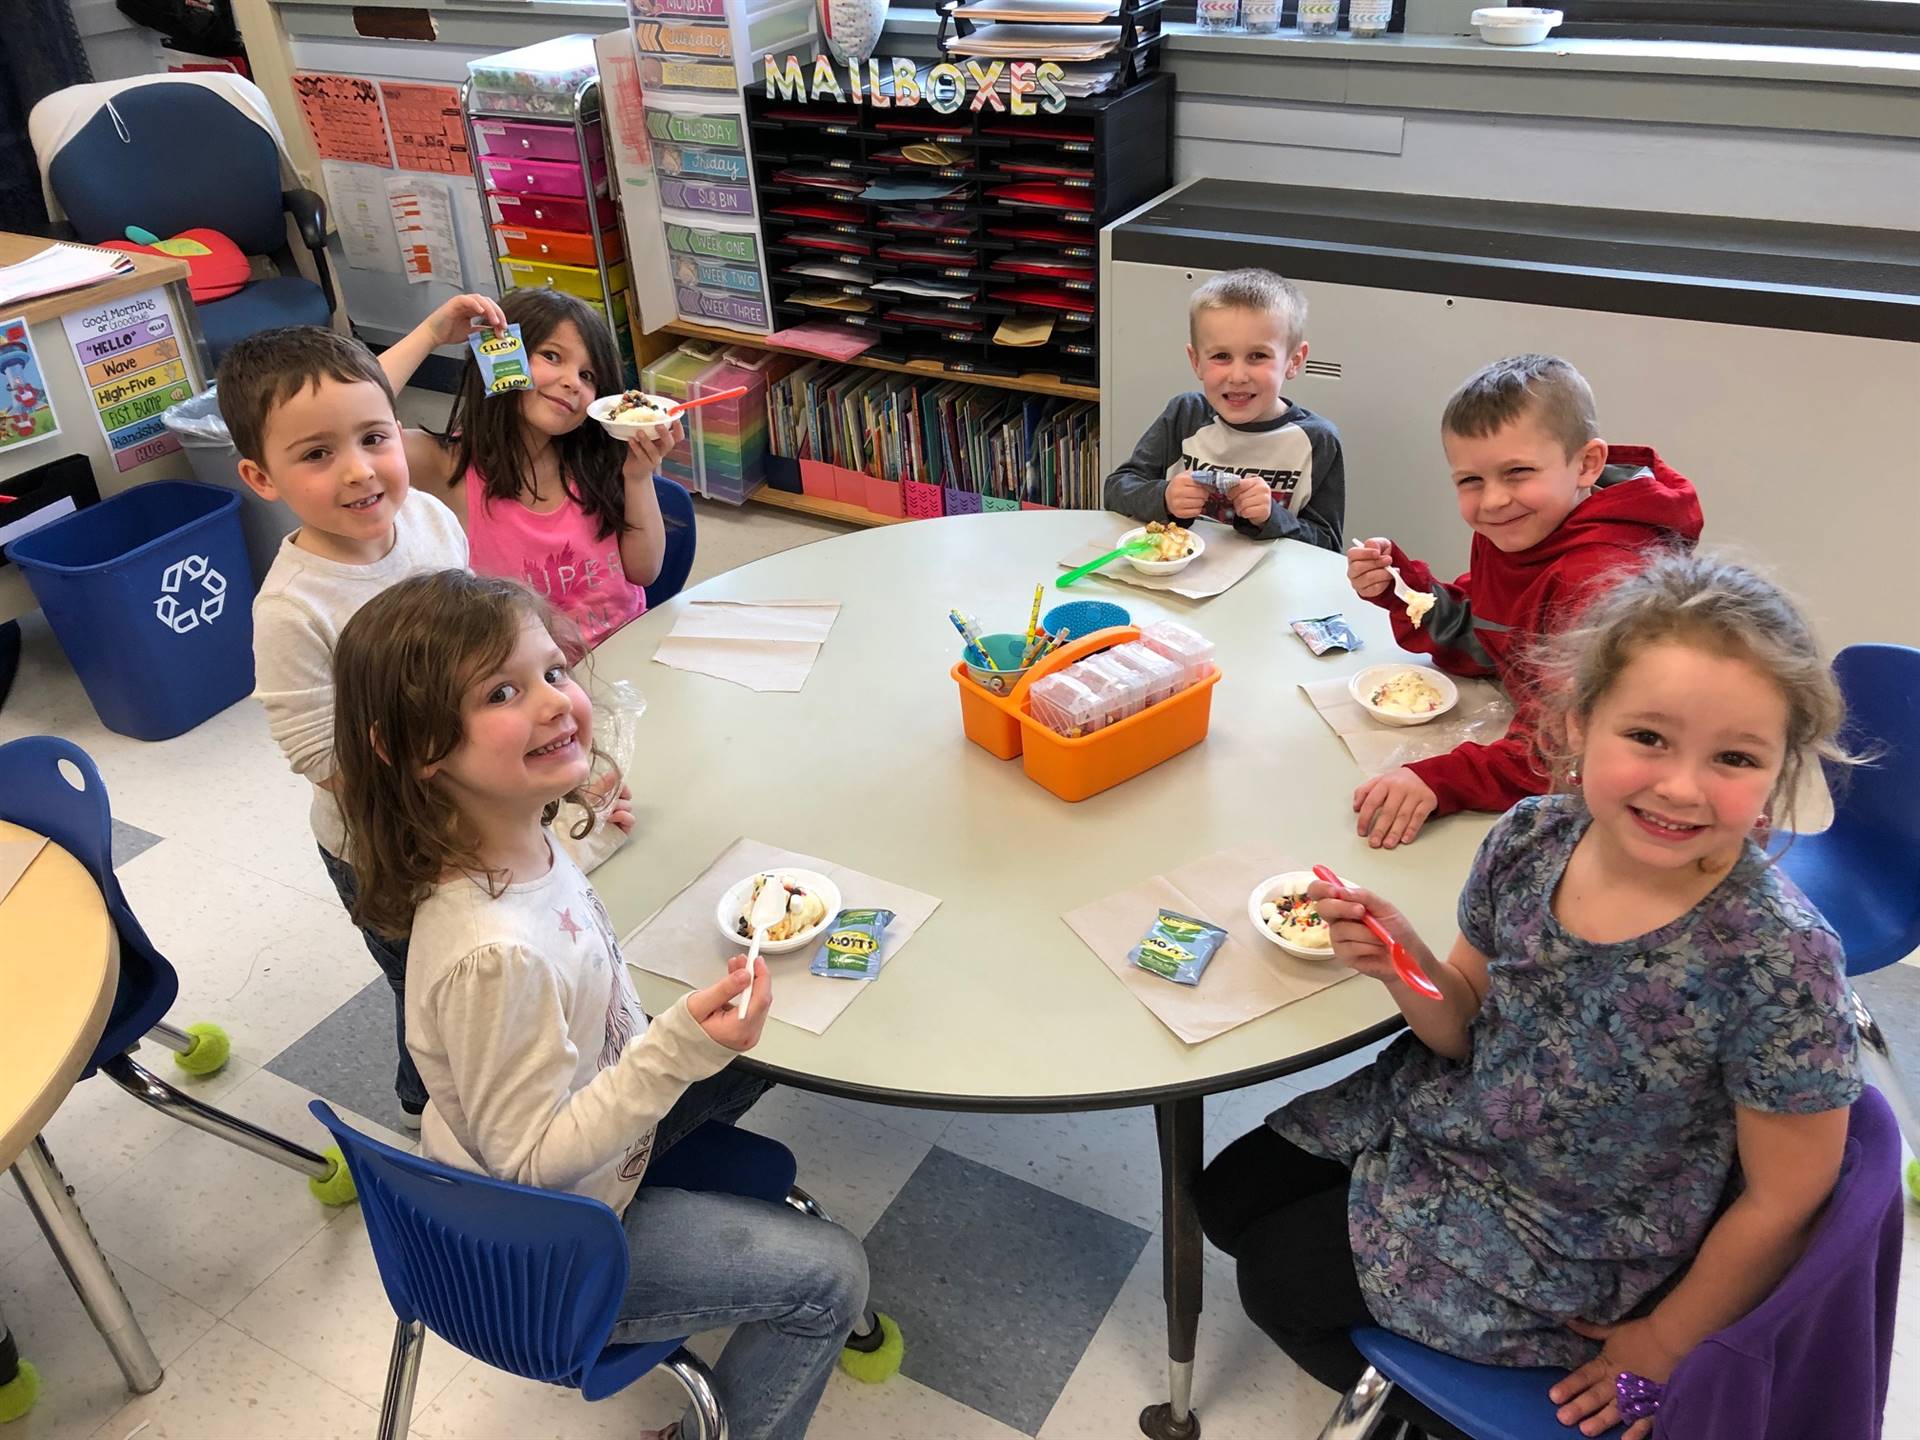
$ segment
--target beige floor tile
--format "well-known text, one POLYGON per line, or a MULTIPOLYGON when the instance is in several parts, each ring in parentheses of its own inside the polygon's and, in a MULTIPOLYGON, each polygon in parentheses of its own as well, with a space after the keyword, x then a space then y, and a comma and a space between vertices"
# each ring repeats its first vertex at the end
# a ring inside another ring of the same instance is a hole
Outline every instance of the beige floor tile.
POLYGON ((124 1440, 145 1421, 138 1440, 364 1440, 375 1431, 377 1412, 229 1325, 219 1322, 174 1364, 159 1391, 135 1399, 95 1430, 93 1440, 124 1440))

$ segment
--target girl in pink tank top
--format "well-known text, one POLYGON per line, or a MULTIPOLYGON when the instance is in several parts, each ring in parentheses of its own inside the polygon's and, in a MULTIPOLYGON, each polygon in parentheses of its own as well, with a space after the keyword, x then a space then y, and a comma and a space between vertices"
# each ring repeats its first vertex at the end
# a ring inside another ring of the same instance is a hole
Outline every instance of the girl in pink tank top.
POLYGON ((659 465, 683 435, 677 421, 663 440, 614 441, 586 413, 598 393, 621 389, 621 369, 612 334, 597 312, 583 301, 556 290, 514 289, 495 307, 481 296, 458 296, 381 359, 396 388, 435 344, 464 340, 469 322, 519 324, 533 387, 490 397, 470 354, 445 435, 408 433, 408 455, 416 484, 440 482, 463 493, 472 569, 522 581, 576 621, 590 649, 646 610, 644 587, 658 577, 664 557, 665 529, 653 483, 659 465))

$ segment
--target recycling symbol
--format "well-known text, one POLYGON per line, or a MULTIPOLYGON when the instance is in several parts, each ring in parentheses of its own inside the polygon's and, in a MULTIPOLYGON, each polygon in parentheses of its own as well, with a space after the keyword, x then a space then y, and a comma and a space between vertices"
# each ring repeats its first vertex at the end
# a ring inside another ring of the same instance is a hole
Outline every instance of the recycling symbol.
POLYGON ((154 603, 156 617, 178 634, 186 634, 203 622, 211 624, 224 610, 227 583, 221 573, 212 567, 206 555, 192 555, 170 565, 161 578, 161 593, 154 603))

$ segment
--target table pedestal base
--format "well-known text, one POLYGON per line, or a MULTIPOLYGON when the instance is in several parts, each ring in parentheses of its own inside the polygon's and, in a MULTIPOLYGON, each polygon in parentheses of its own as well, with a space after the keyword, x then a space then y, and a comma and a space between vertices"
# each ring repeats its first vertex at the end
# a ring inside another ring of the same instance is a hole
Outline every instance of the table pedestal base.
POLYGON ((21 1193, 97 1330, 102 1336, 132 1391, 145 1394, 159 1387, 164 1374, 120 1286, 72 1196, 44 1139, 38 1136, 10 1167, 21 1193))
POLYGON ((1197 1187, 1202 1166, 1204 1135, 1204 1101, 1196 1097, 1156 1103, 1155 1112, 1162 1172, 1163 1228, 1163 1285, 1168 1325, 1169 1403, 1147 1407, 1140 1416, 1140 1429, 1152 1440, 1199 1440, 1200 1423, 1190 1404, 1198 1322, 1202 1308, 1204 1245, 1197 1204, 1197 1187))

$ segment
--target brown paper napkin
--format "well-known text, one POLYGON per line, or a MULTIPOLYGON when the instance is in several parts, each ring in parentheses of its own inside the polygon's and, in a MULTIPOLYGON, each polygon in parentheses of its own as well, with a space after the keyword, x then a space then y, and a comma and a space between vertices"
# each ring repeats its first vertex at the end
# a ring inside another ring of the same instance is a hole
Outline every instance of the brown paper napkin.
POLYGON ((47 843, 45 838, 0 842, 0 902, 5 899, 47 843))
MULTIPOLYGON (((1210 522, 1194 522, 1207 549, 1182 571, 1170 576, 1148 576, 1133 569, 1123 556, 1086 578, 1102 578, 1150 590, 1171 592, 1193 599, 1207 599, 1228 591, 1270 554, 1276 542, 1251 540, 1230 526, 1210 522)), ((1063 569, 1072 569, 1116 548, 1119 536, 1136 527, 1138 523, 1121 517, 1106 516, 1105 538, 1095 538, 1057 561, 1063 569)))
POLYGON ((757 602, 693 601, 686 606, 669 635, 659 643, 653 658, 658 663, 723 679, 757 691, 800 691, 839 612, 837 601, 771 601, 757 602))
POLYGON ((1199 1043, 1349 978, 1353 973, 1334 960, 1303 960, 1260 938, 1246 910, 1253 887, 1276 873, 1309 868, 1277 850, 1255 845, 1217 853, 1162 876, 1154 877, 1064 916, 1066 923, 1160 1021, 1186 1043, 1199 1043), (1229 932, 1197 986, 1182 986, 1134 966, 1126 956, 1163 906, 1225 928, 1229 932))
POLYGON ((896 914, 885 933, 881 952, 882 974, 871 982, 813 976, 808 969, 823 939, 790 954, 764 956, 775 992, 771 1017, 819 1035, 871 984, 885 983, 887 965, 941 904, 940 899, 829 862, 744 838, 734 841, 703 873, 621 941, 626 960, 642 969, 697 989, 714 983, 726 973, 727 960, 747 947, 722 937, 714 921, 715 909, 724 893, 745 876, 768 870, 803 868, 827 875, 840 889, 844 906, 885 908, 896 914))
MULTIPOLYGON (((1461 695, 1456 707, 1438 719, 1421 726, 1394 727, 1378 721, 1352 698, 1348 677, 1301 683, 1301 687, 1327 724, 1339 735, 1364 773, 1373 776, 1418 761, 1448 753, 1462 743, 1490 744, 1506 735, 1513 716, 1513 705, 1498 686, 1487 680, 1452 677, 1461 695)), ((1407 655, 1372 663, 1404 663, 1410 668, 1434 668, 1422 657, 1407 655)))

